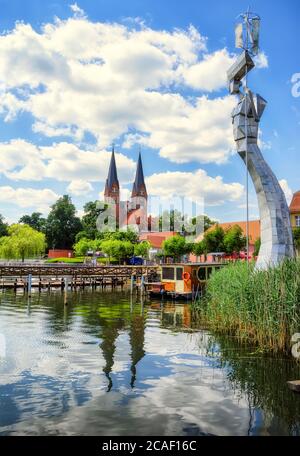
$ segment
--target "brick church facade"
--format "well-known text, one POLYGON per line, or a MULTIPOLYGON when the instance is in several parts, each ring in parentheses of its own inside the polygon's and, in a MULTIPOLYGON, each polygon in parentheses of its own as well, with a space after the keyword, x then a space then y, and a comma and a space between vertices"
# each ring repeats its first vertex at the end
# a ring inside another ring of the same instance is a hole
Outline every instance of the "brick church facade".
POLYGON ((133 225, 136 226, 139 232, 143 232, 148 231, 148 227, 147 204, 148 196, 144 178, 143 168, 141 155, 140 151, 139 153, 136 172, 131 194, 131 197, 129 201, 120 201, 120 189, 115 158, 115 152, 113 147, 108 174, 105 185, 104 198, 105 203, 114 205, 116 213, 117 224, 120 228, 133 225))

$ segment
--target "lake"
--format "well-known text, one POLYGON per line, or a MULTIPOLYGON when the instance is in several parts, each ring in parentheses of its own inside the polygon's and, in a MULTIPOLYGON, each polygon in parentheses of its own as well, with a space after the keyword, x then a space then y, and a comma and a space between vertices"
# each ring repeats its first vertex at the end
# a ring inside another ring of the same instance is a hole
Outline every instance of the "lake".
POLYGON ((234 338, 215 335, 200 325, 188 304, 154 301, 141 302, 135 295, 132 299, 127 292, 94 291, 85 290, 69 293, 69 306, 63 306, 63 296, 60 291, 34 292, 30 300, 21 292, 15 293, 7 291, 0 293, 0 435, 245 435, 300 435, 300 396, 287 389, 286 381, 300 379, 300 366, 292 359, 265 355, 252 347, 239 345, 234 338))

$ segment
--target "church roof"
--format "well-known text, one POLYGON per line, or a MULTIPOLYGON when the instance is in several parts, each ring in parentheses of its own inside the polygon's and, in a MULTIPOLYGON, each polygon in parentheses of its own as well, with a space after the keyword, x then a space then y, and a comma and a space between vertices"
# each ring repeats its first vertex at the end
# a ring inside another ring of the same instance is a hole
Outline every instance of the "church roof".
POLYGON ((132 196, 137 196, 141 190, 142 190, 146 191, 146 187, 144 179, 143 167, 142 164, 141 154, 139 151, 139 155, 137 165, 135 180, 133 186, 132 192, 132 196))
POLYGON ((119 187, 119 183, 117 175, 117 170, 116 166, 114 149, 113 147, 111 158, 108 174, 108 176, 106 182, 106 187, 107 189, 111 189, 113 185, 117 185, 117 187, 119 187))

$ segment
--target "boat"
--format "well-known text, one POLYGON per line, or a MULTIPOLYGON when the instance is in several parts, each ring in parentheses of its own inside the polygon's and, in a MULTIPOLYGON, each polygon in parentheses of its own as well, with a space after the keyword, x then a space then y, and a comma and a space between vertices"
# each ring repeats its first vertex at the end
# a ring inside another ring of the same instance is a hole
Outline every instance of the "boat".
POLYGON ((159 297, 166 296, 175 299, 185 299, 190 300, 202 296, 204 288, 212 273, 216 272, 226 265, 226 263, 216 263, 208 262, 206 263, 178 263, 161 265, 160 276, 160 280, 156 282, 147 283, 147 290, 150 297, 159 297))

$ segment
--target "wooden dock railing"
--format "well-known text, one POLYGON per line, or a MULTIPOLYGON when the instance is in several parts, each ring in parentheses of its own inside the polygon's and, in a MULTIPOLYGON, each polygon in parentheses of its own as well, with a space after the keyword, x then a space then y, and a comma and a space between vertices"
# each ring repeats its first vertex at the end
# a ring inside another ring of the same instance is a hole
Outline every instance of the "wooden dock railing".
POLYGON ((145 275, 150 276, 157 273, 160 267, 156 265, 129 266, 131 265, 101 265, 93 266, 89 265, 43 264, 36 264, 0 264, 0 278, 7 277, 25 277, 30 275, 33 277, 49 276, 62 277, 68 276, 77 277, 117 277, 130 279, 133 275, 139 278, 145 275))

